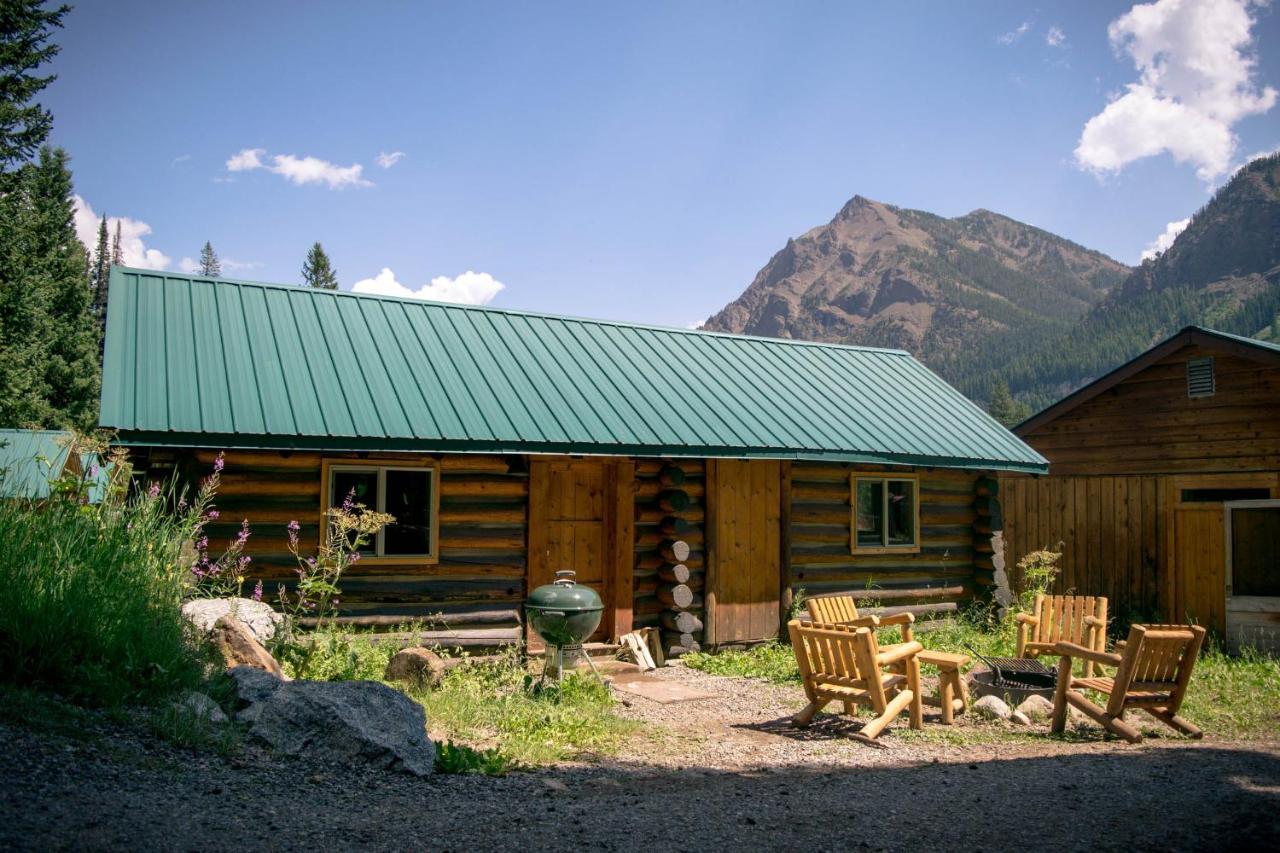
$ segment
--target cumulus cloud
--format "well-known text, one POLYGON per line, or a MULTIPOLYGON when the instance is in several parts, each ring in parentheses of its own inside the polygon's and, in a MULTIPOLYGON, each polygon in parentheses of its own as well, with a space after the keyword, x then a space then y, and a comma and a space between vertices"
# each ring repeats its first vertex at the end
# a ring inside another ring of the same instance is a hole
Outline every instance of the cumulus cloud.
POLYGON ((290 154, 272 156, 270 165, 261 159, 266 153, 265 149, 250 149, 246 148, 226 160, 227 171, 236 172, 263 169, 279 175, 298 186, 316 183, 325 184, 331 189, 370 186, 371 182, 363 178, 363 165, 355 164, 344 167, 313 156, 300 157, 290 154))
POLYGON ((476 305, 488 304, 505 286, 487 273, 466 272, 456 277, 438 276, 415 290, 398 283, 391 268, 383 268, 377 276, 358 281, 352 288, 353 292, 407 298, 476 305))
POLYGON ((389 169, 407 156, 403 151, 395 151, 390 153, 384 152, 379 153, 376 158, 377 164, 384 169, 389 169))
POLYGON ((1141 260, 1153 259, 1168 249, 1173 243, 1177 237, 1189 224, 1190 218, 1168 223, 1164 231, 1153 240, 1142 253, 1141 260))
POLYGON ((1074 154, 1079 167, 1098 173, 1117 172, 1132 161, 1168 152, 1177 162, 1195 165, 1199 177, 1207 182, 1230 170, 1237 143, 1232 127, 1242 118, 1270 110, 1278 97, 1274 87, 1259 87, 1254 74, 1257 59, 1252 50, 1251 30, 1254 24, 1251 0, 1159 0, 1135 6, 1108 26, 1108 35, 1115 51, 1130 56, 1140 77, 1086 123, 1074 154))
POLYGON ((1052 47, 1066 47, 1066 37, 1064 32, 1058 25, 1052 25, 1045 34, 1045 40, 1048 45, 1052 47))
POLYGON ((229 158, 226 162, 227 171, 237 172, 263 168, 264 166, 260 158, 265 153, 265 149, 250 149, 246 148, 229 158))
POLYGON ((1031 28, 1031 21, 1024 21, 1015 29, 997 36, 997 42, 1003 45, 1010 45, 1015 43, 1021 39, 1031 28))
MULTIPOLYGON (((125 265, 139 268, 161 270, 167 268, 171 259, 159 250, 146 247, 143 238, 152 233, 152 228, 147 223, 125 217, 108 217, 108 240, 113 239, 119 224, 122 259, 125 265)), ((74 224, 77 236, 84 245, 91 250, 96 248, 101 218, 82 197, 76 194, 73 198, 74 214, 74 224)))

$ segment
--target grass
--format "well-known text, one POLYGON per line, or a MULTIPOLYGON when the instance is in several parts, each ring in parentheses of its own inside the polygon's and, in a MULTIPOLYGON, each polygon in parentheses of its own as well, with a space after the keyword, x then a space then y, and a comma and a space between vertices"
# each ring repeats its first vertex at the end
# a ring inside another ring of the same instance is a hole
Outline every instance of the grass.
POLYGON ((682 659, 686 666, 714 675, 761 679, 774 683, 799 682, 799 674, 794 655, 790 646, 777 642, 769 642, 744 650, 731 649, 715 653, 698 652, 684 655, 682 659))
POLYGON ((387 642, 375 642, 370 633, 344 632, 331 628, 322 628, 291 641, 278 643, 273 650, 282 668, 291 678, 320 681, 381 680, 391 659, 400 648, 398 644, 387 642))
POLYGON ((87 507, 73 501, 53 500, 41 506, 22 500, 0 501, 0 679, 8 684, 49 690, 78 703, 97 705, 152 702, 183 689, 197 689, 207 673, 208 651, 195 643, 180 612, 186 577, 177 569, 179 542, 175 542, 169 521, 152 500, 111 510, 87 507))

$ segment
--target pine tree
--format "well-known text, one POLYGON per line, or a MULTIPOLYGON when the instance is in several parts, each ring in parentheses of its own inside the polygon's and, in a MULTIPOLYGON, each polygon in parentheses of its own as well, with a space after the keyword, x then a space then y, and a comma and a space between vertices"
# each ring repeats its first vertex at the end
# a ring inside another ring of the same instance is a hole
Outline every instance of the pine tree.
POLYGON ((207 241, 201 252, 200 263, 200 275, 208 277, 220 277, 221 273, 221 266, 220 261, 210 242, 207 241))
POLYGON ((49 42, 53 29, 61 27, 70 7, 65 5, 51 10, 45 10, 43 0, 3 0, 0 10, 0 119, 0 167, 9 179, 14 176, 12 170, 29 160, 44 143, 52 125, 52 113, 34 101, 35 96, 55 79, 54 75, 36 76, 33 72, 56 55, 60 47, 49 42))
POLYGON ((315 288, 335 290, 339 288, 335 270, 332 267, 329 259, 319 242, 316 242, 310 250, 302 268, 302 274, 305 285, 315 288))
POLYGON ((112 243, 111 262, 114 265, 123 265, 123 258, 121 242, 121 221, 117 219, 116 227, 112 243))
POLYGON ((1028 404, 1015 400, 1011 395, 1007 382, 1001 378, 994 382, 991 389, 988 411, 993 418, 1006 427, 1012 427, 1029 417, 1031 413, 1028 404))
POLYGON ((101 318, 104 312, 107 298, 110 258, 108 254, 108 228, 107 217, 104 213, 99 225, 96 249, 93 256, 91 268, 90 285, 92 296, 92 308, 95 316, 101 318))

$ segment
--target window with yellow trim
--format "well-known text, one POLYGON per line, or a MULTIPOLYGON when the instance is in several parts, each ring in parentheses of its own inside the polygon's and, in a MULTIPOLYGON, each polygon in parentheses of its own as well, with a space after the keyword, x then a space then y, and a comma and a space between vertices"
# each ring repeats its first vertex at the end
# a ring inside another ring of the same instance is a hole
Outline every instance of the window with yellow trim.
POLYGON ((919 550, 919 483, 917 477, 853 474, 851 478, 852 508, 852 548, 854 552, 909 550, 919 550))
POLYGON ((327 507, 338 507, 348 500, 394 517, 395 521, 373 537, 362 551, 367 557, 421 561, 434 561, 437 550, 438 471, 435 467, 390 465, 380 466, 332 463, 327 465, 327 507))

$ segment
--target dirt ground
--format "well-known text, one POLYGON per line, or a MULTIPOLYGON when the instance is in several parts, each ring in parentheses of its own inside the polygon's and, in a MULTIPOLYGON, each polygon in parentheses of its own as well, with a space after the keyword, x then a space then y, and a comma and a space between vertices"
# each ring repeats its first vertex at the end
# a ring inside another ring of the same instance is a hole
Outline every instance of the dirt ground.
POLYGON ((231 759, 189 753, 158 742, 141 729, 103 720, 96 730, 57 734, 38 728, 0 726, 0 849, 155 850, 292 849, 455 850, 823 850, 1050 849, 1275 850, 1280 829, 1280 744, 1153 738, 1136 747, 1099 737, 1070 743, 1027 734, 1014 740, 992 737, 991 725, 964 719, 950 732, 927 715, 925 737, 907 735, 895 725, 875 748, 847 736, 857 725, 829 717, 800 733, 785 723, 801 703, 799 688, 712 676, 672 667, 654 675, 712 694, 709 699, 665 705, 625 693, 622 713, 646 724, 619 756, 495 778, 439 775, 425 779, 269 757, 250 747, 231 759), (965 743, 947 742, 963 732, 965 743))

